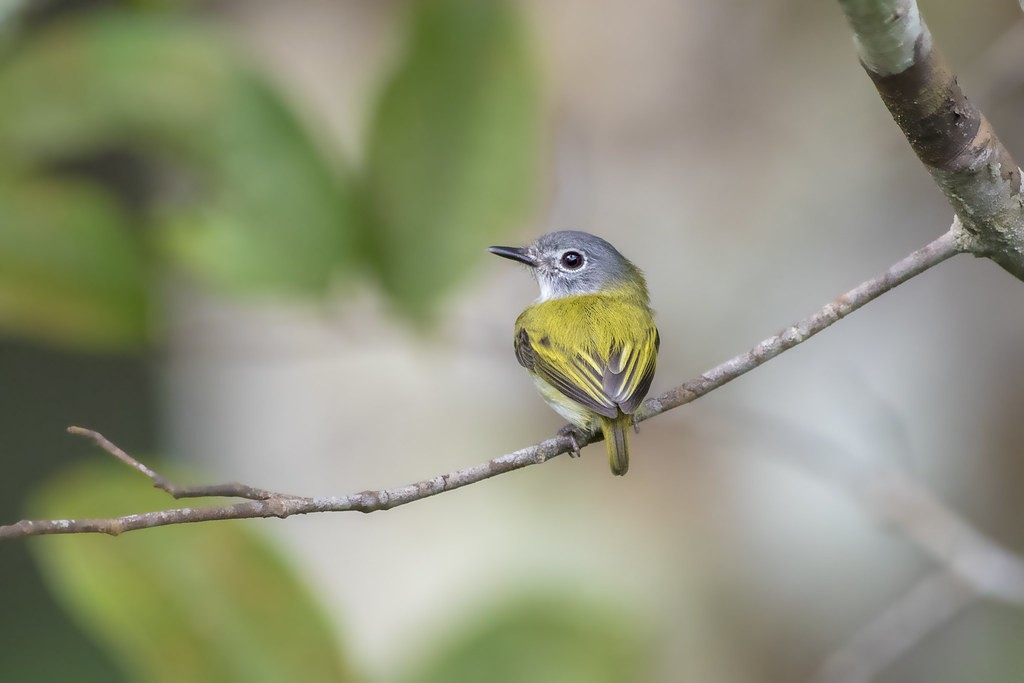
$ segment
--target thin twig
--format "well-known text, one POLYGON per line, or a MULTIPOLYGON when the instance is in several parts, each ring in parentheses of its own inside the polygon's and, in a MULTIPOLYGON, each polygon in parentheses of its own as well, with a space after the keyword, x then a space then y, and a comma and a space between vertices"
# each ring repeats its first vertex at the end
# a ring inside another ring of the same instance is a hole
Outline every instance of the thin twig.
POLYGON ((104 450, 150 479, 154 487, 164 491, 176 499, 208 497, 234 497, 255 500, 268 500, 274 498, 295 498, 295 496, 252 487, 238 483, 182 487, 164 477, 130 455, 97 431, 77 426, 68 426, 67 433, 85 437, 93 441, 104 450))
POLYGON ((638 412, 638 421, 690 402, 744 374, 813 336, 888 291, 957 253, 958 249, 952 230, 896 263, 882 274, 863 283, 829 303, 819 311, 761 342, 744 354, 740 354, 659 397, 647 400, 638 412))
POLYGON ((868 683, 901 657, 910 651, 936 629, 949 621, 976 600, 978 593, 958 574, 948 570, 939 570, 921 580, 864 626, 840 648, 830 655, 811 679, 811 683, 868 683))
POLYGON ((929 489, 890 464, 874 460, 865 469, 851 461, 826 463, 820 458, 800 458, 801 464, 826 475, 859 501, 863 507, 894 527, 908 540, 933 558, 941 569, 921 581, 857 631, 848 641, 828 656, 813 678, 811 683, 868 683, 938 628, 981 597, 1024 609, 1024 558, 988 537, 936 498, 929 489))
MULTIPOLYGON (((958 575, 961 582, 970 586, 974 594, 1024 609, 1024 558, 986 535, 940 500, 930 489, 889 461, 879 458, 861 458, 849 453, 827 458, 821 457, 820 449, 787 449, 783 458, 792 462, 803 471, 815 474, 858 503, 860 507, 894 529, 934 560, 936 564, 958 575)), ((840 447, 832 445, 827 448, 833 452, 840 447)))
MULTIPOLYGON (((86 436, 130 466, 146 475, 158 487, 177 497, 227 495, 252 499, 226 506, 172 509, 104 519, 26 520, 0 527, 0 540, 50 534, 85 533, 104 533, 114 535, 133 530, 167 525, 229 519, 280 517, 309 513, 353 511, 370 512, 389 509, 481 481, 508 472, 544 462, 573 449, 569 436, 560 436, 474 466, 397 488, 355 493, 343 496, 310 498, 280 494, 238 484, 219 485, 210 487, 180 487, 151 470, 96 432, 80 428, 71 428, 72 433, 86 436)), ((637 421, 645 420, 689 402, 734 379, 806 340, 887 291, 959 252, 951 231, 906 257, 882 274, 863 283, 807 318, 764 340, 747 352, 735 357, 661 396, 647 400, 637 414, 637 421)), ((599 437, 576 437, 580 447, 596 441, 599 437)))
POLYGON ((987 537, 937 499, 931 491, 893 466, 877 463, 872 478, 858 483, 847 477, 843 482, 858 489, 866 508, 874 511, 897 526, 904 535, 933 557, 937 563, 960 576, 977 594, 1018 607, 1024 607, 1024 559, 987 537))
POLYGON ((84 533, 103 533, 115 536, 128 531, 177 524, 233 519, 285 517, 301 514, 351 511, 370 512, 389 509, 481 481, 494 476, 542 462, 570 450, 569 436, 549 439, 543 442, 471 467, 397 488, 374 491, 365 491, 337 497, 301 497, 270 493, 270 497, 222 506, 172 509, 100 519, 26 520, 0 527, 0 539, 53 534, 84 533))
MULTIPOLYGON (((962 250, 991 259, 1019 279, 1024 280, 1024 201, 1021 170, 981 111, 969 100, 934 44, 915 0, 838 0, 851 26, 861 62, 898 126, 957 214, 952 231, 962 250)), ((955 614, 982 595, 1024 607, 1024 560, 980 533, 934 498, 926 488, 893 470, 867 481, 854 482, 866 506, 894 522, 907 537, 934 557, 945 571, 926 579, 829 657, 815 679, 820 683, 859 683, 869 681, 955 614)))
POLYGON ((857 631, 847 642, 828 656, 813 678, 811 683, 868 683, 938 628, 981 597, 1024 609, 1024 558, 984 534, 943 503, 926 487, 891 464, 875 459, 865 463, 855 458, 823 458, 812 456, 795 456, 801 466, 825 476, 839 489, 855 498, 865 510, 876 515, 934 560, 940 569, 922 580, 857 631))

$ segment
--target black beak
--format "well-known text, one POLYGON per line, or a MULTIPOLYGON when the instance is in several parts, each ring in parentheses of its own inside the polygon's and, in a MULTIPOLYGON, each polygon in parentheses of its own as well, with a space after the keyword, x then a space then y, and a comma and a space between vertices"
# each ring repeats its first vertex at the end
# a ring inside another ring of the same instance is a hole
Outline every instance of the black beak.
POLYGON ((491 253, 507 259, 518 261, 532 267, 536 267, 537 263, 534 257, 532 256, 527 248, 516 247, 492 246, 487 250, 491 253))

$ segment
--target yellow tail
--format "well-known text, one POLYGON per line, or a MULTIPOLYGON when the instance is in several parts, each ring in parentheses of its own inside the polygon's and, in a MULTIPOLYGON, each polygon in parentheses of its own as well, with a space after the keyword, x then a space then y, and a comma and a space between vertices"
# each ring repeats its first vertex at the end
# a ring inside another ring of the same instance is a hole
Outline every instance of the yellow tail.
POLYGON ((622 415, 615 419, 601 418, 601 429, 607 448, 611 472, 619 477, 627 473, 629 466, 628 430, 632 423, 630 415, 622 415))

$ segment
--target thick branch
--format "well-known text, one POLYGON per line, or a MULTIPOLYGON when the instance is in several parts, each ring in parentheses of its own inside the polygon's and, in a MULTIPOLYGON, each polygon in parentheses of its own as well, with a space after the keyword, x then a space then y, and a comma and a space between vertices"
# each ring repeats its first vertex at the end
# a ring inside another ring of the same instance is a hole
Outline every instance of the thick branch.
MULTIPOLYGON (((216 520, 287 516, 320 512, 362 511, 367 512, 389 509, 531 465, 542 463, 574 448, 568 436, 557 437, 474 466, 398 488, 363 492, 337 497, 308 498, 272 492, 236 484, 182 488, 168 481, 94 431, 71 427, 73 433, 89 437, 113 455, 151 479, 155 486, 179 498, 212 495, 242 497, 251 500, 224 506, 172 509, 107 519, 25 520, 12 525, 0 526, 0 539, 51 534, 82 533, 104 533, 112 535, 143 528, 216 520)), ((952 230, 906 257, 882 274, 863 283, 807 318, 764 340, 747 352, 735 357, 659 397, 647 400, 636 415, 639 422, 689 402, 738 377, 811 337, 882 294, 957 253, 958 249, 952 230)), ((581 447, 598 439, 591 436, 578 441, 581 447)))
POLYGON ((1020 168, 998 138, 983 114, 969 101, 931 39, 914 0, 839 0, 853 29, 861 62, 878 89, 880 96, 915 151, 953 207, 961 223, 956 228, 958 240, 963 250, 992 259, 1019 279, 1024 280, 1024 203, 1020 168))

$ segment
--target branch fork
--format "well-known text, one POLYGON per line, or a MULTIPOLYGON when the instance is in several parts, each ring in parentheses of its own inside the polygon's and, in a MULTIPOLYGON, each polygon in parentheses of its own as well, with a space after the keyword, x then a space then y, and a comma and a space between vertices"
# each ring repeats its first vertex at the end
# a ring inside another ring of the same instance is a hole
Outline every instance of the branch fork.
MULTIPOLYGON (((982 113, 968 99, 935 46, 914 0, 838 0, 853 30, 860 60, 897 124, 954 209, 955 218, 949 232, 777 334, 662 395, 647 399, 634 416, 637 423, 696 400, 812 337, 887 291, 958 253, 966 252, 993 260, 1016 277, 1024 281, 1024 202, 1021 171, 982 113)), ((813 680, 820 683, 867 682, 944 622, 982 596, 1024 608, 1024 559, 987 538, 915 485, 895 476, 896 489, 860 491, 865 505, 896 525, 906 537, 932 556, 941 567, 862 629, 826 661, 813 680)), ((179 508, 106 519, 25 520, 0 528, 0 540, 48 534, 99 533, 114 535, 138 529, 207 521, 329 512, 387 510, 573 452, 597 439, 593 435, 565 434, 473 466, 400 487, 325 498, 312 498, 274 492, 237 483, 183 487, 166 479, 93 430, 73 426, 67 431, 87 438, 151 480, 154 486, 176 498, 233 497, 243 501, 221 506, 179 508)))

